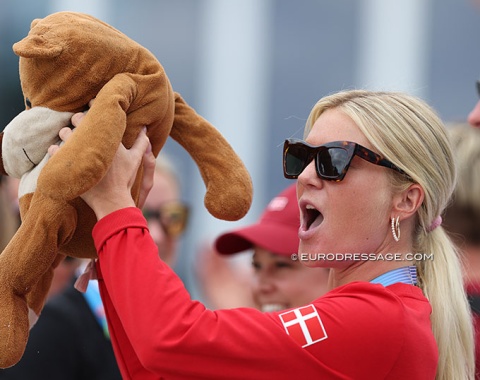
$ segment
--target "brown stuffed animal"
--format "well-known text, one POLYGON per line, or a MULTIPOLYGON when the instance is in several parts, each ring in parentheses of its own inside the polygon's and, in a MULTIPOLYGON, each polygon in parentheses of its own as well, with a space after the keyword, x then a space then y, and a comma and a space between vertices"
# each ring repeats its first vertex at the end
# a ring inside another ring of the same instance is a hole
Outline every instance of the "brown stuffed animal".
MULTIPOLYGON (((196 162, 206 185, 205 206, 213 216, 226 220, 237 220, 244 216, 250 207, 252 196, 251 180, 242 162, 218 131, 184 102, 180 95, 174 92, 160 63, 149 51, 114 28, 88 15, 68 12, 60 12, 32 22, 29 35, 12 47, 19 58, 20 76, 26 109, 11 122, 0 136, 1 150, 0 172, 22 179, 19 192, 22 221, 21 227, 0 256, 0 367, 5 368, 16 364, 23 354, 28 337, 29 329, 40 315, 52 278, 53 270, 66 255, 83 258, 96 258, 91 231, 96 221, 92 210, 78 197, 104 176, 120 143, 130 148, 143 125, 147 127, 147 133, 156 157, 169 135, 181 144, 196 162), (60 151, 49 159, 47 148, 59 141, 58 131, 69 124, 73 113, 85 110, 93 97, 94 102, 83 121, 60 151)), ((142 176, 140 171, 131 193, 137 201, 142 176)))

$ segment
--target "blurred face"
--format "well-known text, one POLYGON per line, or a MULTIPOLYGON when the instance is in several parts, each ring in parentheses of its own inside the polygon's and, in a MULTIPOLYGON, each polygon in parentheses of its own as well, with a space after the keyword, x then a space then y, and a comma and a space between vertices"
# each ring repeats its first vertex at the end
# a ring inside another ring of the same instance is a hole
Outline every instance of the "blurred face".
POLYGON ((291 260, 289 256, 278 255, 257 247, 255 250, 252 261, 254 272, 253 298, 258 309, 268 312, 306 305, 322 295, 327 291, 328 270, 324 268, 310 268, 305 266, 298 261, 291 260))
MULTIPOLYGON (((390 231, 392 195, 386 171, 390 169, 375 165, 355 155, 343 180, 339 182, 320 179, 316 174, 314 160, 309 164, 298 178, 297 189, 299 200, 301 225, 299 232, 300 243, 299 253, 311 254, 312 261, 301 261, 308 266, 343 267, 353 264, 346 261, 326 261, 318 260, 318 254, 339 253, 370 253, 387 252, 392 241, 390 231)), ((315 123, 306 140, 309 144, 319 145, 334 141, 350 141, 355 142, 375 151, 361 131, 349 117, 334 108, 323 113, 315 123)))
POLYGON ((169 236, 165 232, 157 216, 161 206, 168 202, 179 200, 179 190, 176 181, 169 175, 156 170, 154 178, 154 184, 146 200, 143 210, 147 217, 148 227, 151 235, 158 248, 160 257, 169 265, 173 266, 175 262, 178 242, 178 238, 169 236))
POLYGON ((81 263, 79 259, 68 257, 70 258, 65 259, 54 269, 52 281, 48 294, 49 298, 54 296, 62 292, 70 283, 74 277, 77 269, 81 263))

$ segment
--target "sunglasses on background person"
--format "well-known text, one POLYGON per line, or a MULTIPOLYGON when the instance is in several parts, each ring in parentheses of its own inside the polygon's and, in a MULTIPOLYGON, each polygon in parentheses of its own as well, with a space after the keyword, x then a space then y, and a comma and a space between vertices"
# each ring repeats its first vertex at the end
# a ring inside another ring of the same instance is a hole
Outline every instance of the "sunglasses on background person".
POLYGON ((331 142, 318 146, 313 146, 302 140, 293 138, 285 140, 283 152, 283 162, 284 176, 289 179, 296 179, 314 158, 316 172, 319 178, 326 180, 339 182, 343 180, 348 170, 350 163, 355 155, 371 163, 392 169, 402 174, 406 173, 388 160, 378 154, 359 144, 347 141, 337 141, 331 142))
POLYGON ((145 208, 141 211, 147 221, 152 220, 157 220, 168 237, 177 237, 183 233, 188 223, 189 211, 189 207, 184 203, 177 201, 173 201, 171 202, 167 202, 163 204, 157 209, 152 210, 152 209, 145 208))

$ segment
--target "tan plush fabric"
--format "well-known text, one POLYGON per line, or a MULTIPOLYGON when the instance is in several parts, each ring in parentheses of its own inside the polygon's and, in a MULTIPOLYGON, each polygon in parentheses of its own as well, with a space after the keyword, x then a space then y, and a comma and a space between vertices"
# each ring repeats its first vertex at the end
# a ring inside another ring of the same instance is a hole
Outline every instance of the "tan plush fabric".
MULTIPOLYGON (((21 203, 22 226, 0 256, 0 368, 17 364, 24 352, 30 326, 28 318, 29 310, 40 316, 51 281, 52 271, 65 255, 87 258, 96 258, 91 232, 95 221, 94 214, 79 197, 84 192, 100 180, 106 172, 120 143, 130 147, 143 126, 147 126, 147 132, 156 156, 169 136, 178 141, 196 162, 206 185, 205 205, 212 215, 223 220, 238 220, 248 212, 252 197, 252 184, 248 173, 240 159, 218 131, 184 102, 180 95, 174 92, 160 63, 149 51, 110 26, 88 15, 70 12, 61 12, 33 21, 28 36, 13 46, 14 51, 20 58, 20 79, 27 108, 5 128, 0 140, 2 144, 0 171, 9 174, 22 172, 21 203), (65 126, 73 113, 84 110, 93 97, 95 102, 74 134, 51 160, 45 152, 52 142, 58 141, 58 131, 65 126)), ((142 173, 139 174, 132 193, 137 200, 142 173)))

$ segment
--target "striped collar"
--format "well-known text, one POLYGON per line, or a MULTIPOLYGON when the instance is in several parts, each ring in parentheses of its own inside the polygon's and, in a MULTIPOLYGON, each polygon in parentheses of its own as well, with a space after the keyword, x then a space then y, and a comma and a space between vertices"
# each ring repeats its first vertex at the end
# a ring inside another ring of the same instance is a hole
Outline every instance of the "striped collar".
POLYGON ((412 285, 417 285, 417 271, 416 266, 412 265, 413 266, 408 266, 395 269, 385 273, 370 281, 371 283, 380 284, 386 287, 387 286, 397 283, 404 283, 412 285))

